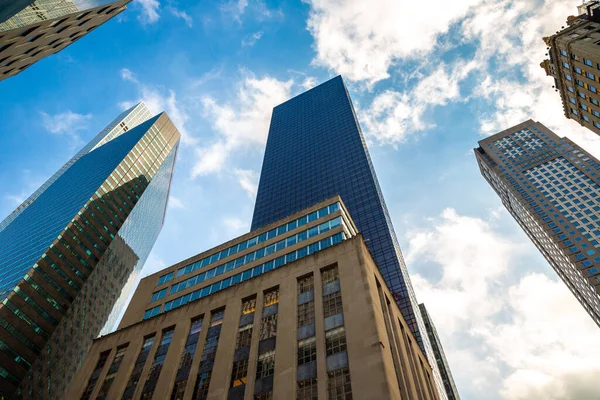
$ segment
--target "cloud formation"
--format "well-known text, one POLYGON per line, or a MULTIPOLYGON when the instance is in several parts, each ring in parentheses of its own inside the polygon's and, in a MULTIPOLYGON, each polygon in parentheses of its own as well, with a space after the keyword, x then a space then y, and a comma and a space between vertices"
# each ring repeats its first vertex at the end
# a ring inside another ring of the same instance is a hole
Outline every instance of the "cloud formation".
MULTIPOLYGON (((561 281, 536 272, 519 269, 523 256, 538 252, 532 244, 509 238, 495 231, 492 216, 487 220, 458 214, 454 209, 446 209, 437 217, 429 220, 429 227, 411 231, 408 235, 407 263, 420 272, 411 276, 419 300, 426 303, 440 334, 459 389, 467 392, 462 394, 472 398, 497 398, 491 393, 499 393, 502 399, 596 399, 600 394, 595 377, 600 371, 600 338, 597 327, 561 281), (435 269, 440 279, 431 278, 431 269, 435 269)), ((511 218, 505 211, 502 218, 511 218)))
POLYGON ((141 13, 138 17, 138 20, 143 24, 152 24, 158 21, 160 17, 159 12, 160 6, 160 2, 157 0, 135 0, 137 4, 141 7, 141 13))
POLYGON ((198 160, 193 169, 192 176, 198 176, 218 172, 222 170, 231 153, 247 146, 265 145, 271 113, 273 107, 289 98, 293 80, 283 81, 268 76, 259 78, 246 71, 243 81, 239 85, 236 91, 236 101, 232 103, 221 103, 214 98, 206 95, 202 100, 205 118, 210 121, 218 137, 210 144, 197 149, 198 160))

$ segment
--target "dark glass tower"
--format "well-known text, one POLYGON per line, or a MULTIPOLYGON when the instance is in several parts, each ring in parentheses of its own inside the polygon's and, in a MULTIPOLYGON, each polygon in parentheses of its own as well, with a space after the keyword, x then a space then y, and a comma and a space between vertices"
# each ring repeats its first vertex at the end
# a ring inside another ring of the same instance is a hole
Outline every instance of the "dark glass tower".
POLYGON ((252 231, 335 195, 340 195, 354 219, 407 322, 429 359, 434 371, 440 394, 443 395, 443 387, 410 280, 373 166, 348 93, 340 75, 275 107, 273 111, 252 223, 252 231))
POLYGON ((108 321, 112 310, 119 300, 132 272, 142 267, 162 227, 180 134, 164 112, 131 129, 126 124, 140 107, 135 107, 119 117, 119 125, 110 124, 93 147, 87 146, 85 154, 80 153, 48 181, 43 190, 37 191, 31 202, 10 220, 0 232, 0 398, 60 399, 85 356, 93 340, 108 321))

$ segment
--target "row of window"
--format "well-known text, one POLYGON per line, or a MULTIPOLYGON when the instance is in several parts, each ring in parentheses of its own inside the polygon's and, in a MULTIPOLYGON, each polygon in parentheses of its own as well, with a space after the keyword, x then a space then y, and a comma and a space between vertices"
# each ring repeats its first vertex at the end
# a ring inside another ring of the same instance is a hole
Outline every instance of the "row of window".
MULTIPOLYGON (((188 279, 172 285, 169 294, 173 294, 228 272, 265 257, 313 237, 326 232, 342 224, 342 217, 338 217, 318 225, 263 248, 222 265, 203 272, 188 279)), ((166 288, 152 294, 151 302, 163 298, 166 294, 166 288)))
MULTIPOLYGON (((255 277, 274 269, 282 266, 341 242, 346 239, 346 235, 342 232, 339 233, 277 258, 267 262, 205 287, 165 303, 162 311, 165 312, 217 292, 255 277)), ((160 306, 146 310, 143 319, 148 319, 160 313, 160 306)))
MULTIPOLYGON (((339 202, 337 202, 328 206, 290 222, 282 225, 269 231, 228 248, 177 270, 176 277, 192 272, 249 248, 304 225, 308 223, 328 215, 342 208, 339 202)), ((159 285, 172 279, 174 273, 170 273, 159 277, 159 285)))

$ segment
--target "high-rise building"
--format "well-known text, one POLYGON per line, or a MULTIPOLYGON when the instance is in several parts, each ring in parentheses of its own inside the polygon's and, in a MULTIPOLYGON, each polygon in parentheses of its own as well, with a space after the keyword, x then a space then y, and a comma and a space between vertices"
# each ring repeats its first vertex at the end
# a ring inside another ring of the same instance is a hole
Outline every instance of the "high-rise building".
POLYGON ((419 344, 427 355, 434 370, 437 385, 443 397, 443 386, 410 280, 382 193, 349 95, 340 75, 277 106, 273 110, 251 229, 256 229, 331 196, 340 195, 353 217, 386 282, 419 344))
POLYGON ((27 1, 6 5, 0 5, 0 15, 7 19, 0 19, 0 81, 19 73, 41 59, 45 57, 58 52, 126 9, 125 5, 132 0, 36 0, 32 2, 27 1), (17 5, 23 7, 14 12, 17 5))
POLYGON ((336 196, 244 235, 142 279, 126 312, 119 330, 95 340, 85 361, 67 391, 67 399, 192 399, 264 400, 271 399, 354 399, 438 399, 430 366, 404 319, 342 201, 336 196))
POLYGON ((446 394, 449 400, 460 400, 460 398, 448 363, 438 334, 434 324, 430 317, 424 304, 422 302, 419 306, 421 314, 425 324, 426 329, 436 360, 437 365, 443 382, 446 394))
POLYGON ((166 114, 162 113, 130 129, 120 124, 134 121, 136 114, 145 112, 145 106, 136 106, 120 116, 117 125, 112 124, 72 160, 39 191, 33 200, 0 231, 0 397, 32 399, 60 399, 93 341, 110 320, 111 310, 127 296, 123 292, 132 272, 141 269, 162 227, 180 135, 166 114))
POLYGON ((600 3, 596 1, 590 1, 578 7, 580 15, 567 17, 566 28, 562 29, 552 36, 542 38, 548 47, 548 58, 540 64, 548 76, 554 77, 554 89, 560 93, 564 112, 566 117, 574 120, 595 133, 600 135, 600 3))
POLYGON ((144 103, 141 102, 122 113, 117 117, 91 141, 74 156, 39 188, 31 195, 8 216, 4 220, 0 222, 0 232, 13 220, 29 205, 34 201, 53 183, 74 163, 81 157, 110 140, 122 134, 128 130, 151 118, 152 114, 144 103))
POLYGON ((600 324, 600 162, 567 138, 561 138, 540 123, 529 120, 478 142, 480 146, 474 150, 481 173, 500 197, 504 205, 560 277, 597 324, 600 324))

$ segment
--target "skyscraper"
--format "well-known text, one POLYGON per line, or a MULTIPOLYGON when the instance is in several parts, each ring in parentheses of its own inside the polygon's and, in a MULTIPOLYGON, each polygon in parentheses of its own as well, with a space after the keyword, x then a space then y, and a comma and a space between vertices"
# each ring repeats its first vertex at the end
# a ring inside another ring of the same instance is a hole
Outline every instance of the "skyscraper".
POLYGON ((60 399, 84 357, 91 343, 106 323, 132 272, 142 267, 162 227, 180 135, 166 114, 162 113, 130 129, 124 129, 124 124, 146 108, 138 105, 114 121, 81 152, 47 182, 45 186, 0 232, 0 395, 12 399, 18 392, 23 399, 60 399))
POLYGON ((539 122, 529 120, 478 142, 480 146, 474 150, 482 174, 499 196, 507 209, 596 323, 600 326, 600 174, 600 162, 580 147, 568 139, 559 137, 539 122))
POLYGON ((336 196, 164 269, 141 280, 118 330, 95 340, 89 353, 67 391, 66 398, 92 400, 118 399, 227 400, 313 399, 360 400, 403 399, 437 400, 430 365, 414 338, 341 199, 336 196))
POLYGON ((275 107, 272 116, 251 228, 256 229, 317 202, 335 195, 340 195, 357 224, 375 261, 414 335, 428 357, 434 371, 435 380, 441 395, 445 396, 442 382, 409 277, 376 175, 348 93, 340 75, 275 107))
POLYGON ((64 165, 51 177, 0 223, 0 232, 13 220, 29 205, 34 201, 74 163, 80 158, 94 149, 120 135, 130 129, 151 118, 152 116, 146 105, 142 102, 125 111, 118 116, 104 129, 93 139, 64 165))
POLYGON ((36 0, 32 2, 25 1, 7 5, 0 4, 0 16, 7 19, 0 19, 0 81, 19 73, 44 57, 58 52, 126 9, 125 5, 132 0, 36 0), (21 8, 15 13, 17 5, 21 8))
POLYGON ((425 324, 426 329, 436 360, 437 364, 444 386, 447 397, 448 395, 448 400, 460 400, 460 398, 447 360, 441 342, 434 324, 430 318, 425 306, 422 302, 419 306, 421 314, 425 324))
POLYGON ((566 27, 550 37, 542 38, 548 47, 549 58, 540 63, 547 75, 554 78, 554 87, 560 94, 565 116, 576 121, 596 134, 600 134, 600 45, 600 3, 596 1, 590 1, 578 7, 580 15, 568 17, 566 27))

